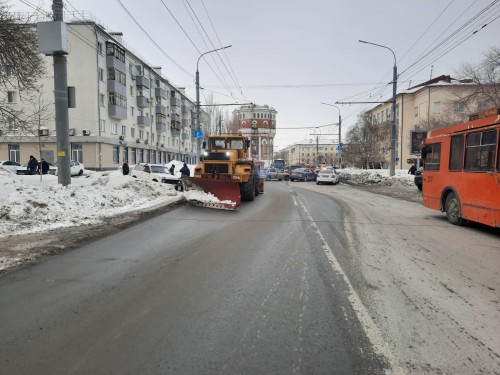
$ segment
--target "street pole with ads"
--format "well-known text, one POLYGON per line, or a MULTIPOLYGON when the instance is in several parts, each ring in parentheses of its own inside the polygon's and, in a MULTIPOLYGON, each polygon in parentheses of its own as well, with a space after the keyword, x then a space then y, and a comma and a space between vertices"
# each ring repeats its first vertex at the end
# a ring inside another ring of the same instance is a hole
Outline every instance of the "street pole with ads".
POLYGON ((359 42, 376 46, 387 49, 392 53, 394 57, 393 76, 393 91, 392 104, 391 133, 390 156, 390 176, 395 176, 396 141, 396 106, 397 84, 397 67, 396 58, 395 54, 393 50, 386 46, 373 43, 361 40, 359 42))
MULTIPOLYGON (((224 49, 232 47, 232 45, 231 45, 208 51, 200 55, 197 61, 196 78, 196 129, 198 134, 201 130, 200 119, 201 114, 200 103, 200 94, 199 89, 200 91, 199 74, 199 62, 202 57, 207 54, 218 51, 224 49)), ((198 135, 197 139, 197 163, 201 162, 200 161, 201 147, 201 139, 198 135)))
MULTIPOLYGON (((341 116, 340 109, 338 106, 331 104, 322 102, 321 104, 330 106, 334 107, 339 111, 338 118, 338 123, 339 129, 338 133, 339 141, 339 146, 342 146, 341 135, 341 125, 342 121, 341 116)), ((342 155, 340 150, 339 152, 340 153, 339 160, 339 167, 341 168, 342 159, 342 155)))

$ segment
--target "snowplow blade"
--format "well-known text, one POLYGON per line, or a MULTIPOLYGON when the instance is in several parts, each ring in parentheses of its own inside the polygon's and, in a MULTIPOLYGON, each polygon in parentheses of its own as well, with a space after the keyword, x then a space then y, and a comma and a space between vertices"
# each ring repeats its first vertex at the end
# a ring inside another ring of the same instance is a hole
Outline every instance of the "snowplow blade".
POLYGON ((234 183, 211 179, 201 178, 189 178, 186 184, 186 190, 197 190, 202 191, 208 194, 211 194, 217 199, 213 200, 201 200, 194 198, 189 198, 189 203, 198 206, 220 209, 235 210, 237 206, 239 206, 241 202, 240 188, 238 183, 234 183))

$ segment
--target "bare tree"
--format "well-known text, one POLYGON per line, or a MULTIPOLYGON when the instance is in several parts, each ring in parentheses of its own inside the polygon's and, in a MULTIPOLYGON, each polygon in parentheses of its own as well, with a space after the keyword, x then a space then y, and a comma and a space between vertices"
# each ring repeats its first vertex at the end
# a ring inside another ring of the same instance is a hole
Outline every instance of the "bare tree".
MULTIPOLYGON (((0 87, 5 93, 9 92, 19 97, 8 99, 16 101, 22 98, 31 100, 41 88, 37 86, 40 78, 45 74, 45 66, 42 56, 38 51, 36 30, 29 20, 22 21, 9 12, 9 7, 4 0, 0 0, 0 87)), ((12 128, 23 129, 31 122, 33 111, 26 114, 19 108, 8 101, 0 101, 0 127, 7 129, 12 128)))
POLYGON ((462 98, 465 104, 482 101, 488 102, 492 106, 500 106, 500 47, 491 47, 484 55, 484 59, 478 66, 474 66, 468 63, 462 64, 461 68, 457 73, 461 80, 469 80, 477 85, 477 89, 462 98))

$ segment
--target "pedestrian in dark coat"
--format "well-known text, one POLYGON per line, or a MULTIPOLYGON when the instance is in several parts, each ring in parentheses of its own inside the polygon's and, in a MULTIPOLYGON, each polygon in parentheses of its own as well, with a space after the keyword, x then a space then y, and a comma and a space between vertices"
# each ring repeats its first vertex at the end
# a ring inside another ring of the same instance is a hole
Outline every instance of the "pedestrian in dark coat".
POLYGON ((408 174, 415 175, 415 173, 417 169, 415 165, 413 163, 408 172, 408 174))
POLYGON ((47 174, 49 170, 49 163, 42 158, 41 161, 41 170, 42 174, 47 174))
POLYGON ((175 167, 175 166, 173 163, 169 169, 170 174, 173 175, 174 175, 175 167))
POLYGON ((182 177, 186 176, 189 177, 190 175, 190 170, 186 163, 184 163, 182 168, 180 169, 181 175, 182 177))
POLYGON ((130 170, 129 167, 128 163, 125 161, 122 166, 122 171, 123 175, 129 175, 130 170))
POLYGON ((38 162, 36 158, 31 155, 30 154, 30 158, 28 162, 27 169, 28 170, 30 175, 35 175, 37 171, 38 166, 38 162))

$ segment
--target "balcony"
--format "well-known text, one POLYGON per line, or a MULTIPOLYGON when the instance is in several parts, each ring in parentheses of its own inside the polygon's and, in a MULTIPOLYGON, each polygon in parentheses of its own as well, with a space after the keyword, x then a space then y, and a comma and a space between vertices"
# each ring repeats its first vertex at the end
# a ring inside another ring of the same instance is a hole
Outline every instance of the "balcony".
POLYGON ((155 90, 155 95, 156 97, 167 98, 167 91, 161 88, 156 87, 155 90))
POLYGON ((181 109, 182 114, 186 114, 189 113, 189 106, 184 104, 182 104, 181 109))
POLYGON ((149 102, 150 102, 149 98, 148 98, 144 96, 137 96, 137 106, 143 108, 149 107, 149 102))
POLYGON ((174 121, 179 123, 180 125, 181 118, 180 120, 180 115, 176 113, 171 113, 171 121, 174 122, 174 121))
POLYGON ((151 117, 141 116, 137 116, 137 125, 144 126, 149 126, 151 123, 151 117))
POLYGON ((150 80, 144 76, 138 75, 136 77, 136 86, 142 86, 148 88, 150 88, 150 80))
POLYGON ((126 86, 120 83, 119 81, 115 80, 107 80, 107 90, 111 92, 115 92, 121 95, 126 96, 127 94, 126 86))
POLYGON ((184 141, 188 139, 189 139, 189 134, 186 132, 182 132, 182 137, 180 138, 184 141))
POLYGON ((181 121, 183 129, 184 128, 190 127, 189 126, 190 122, 189 119, 185 118, 184 117, 181 121))
POLYGON ((167 130, 167 124, 165 123, 157 122, 156 125, 156 131, 159 132, 166 132, 167 130))
POLYGON ((155 113, 157 114, 161 114, 166 116, 167 114, 167 108, 164 106, 160 105, 156 105, 155 108, 155 113))
POLYGON ((180 107, 181 105, 181 100, 179 98, 171 97, 170 100, 170 105, 173 107, 180 107))
POLYGON ((111 68, 115 68, 123 73, 127 72, 125 63, 120 60, 121 59, 116 58, 112 55, 107 55, 106 58, 106 67, 111 68))
POLYGON ((108 115, 113 118, 120 120, 126 119, 127 117, 127 109, 119 106, 118 105, 108 104, 108 115))

